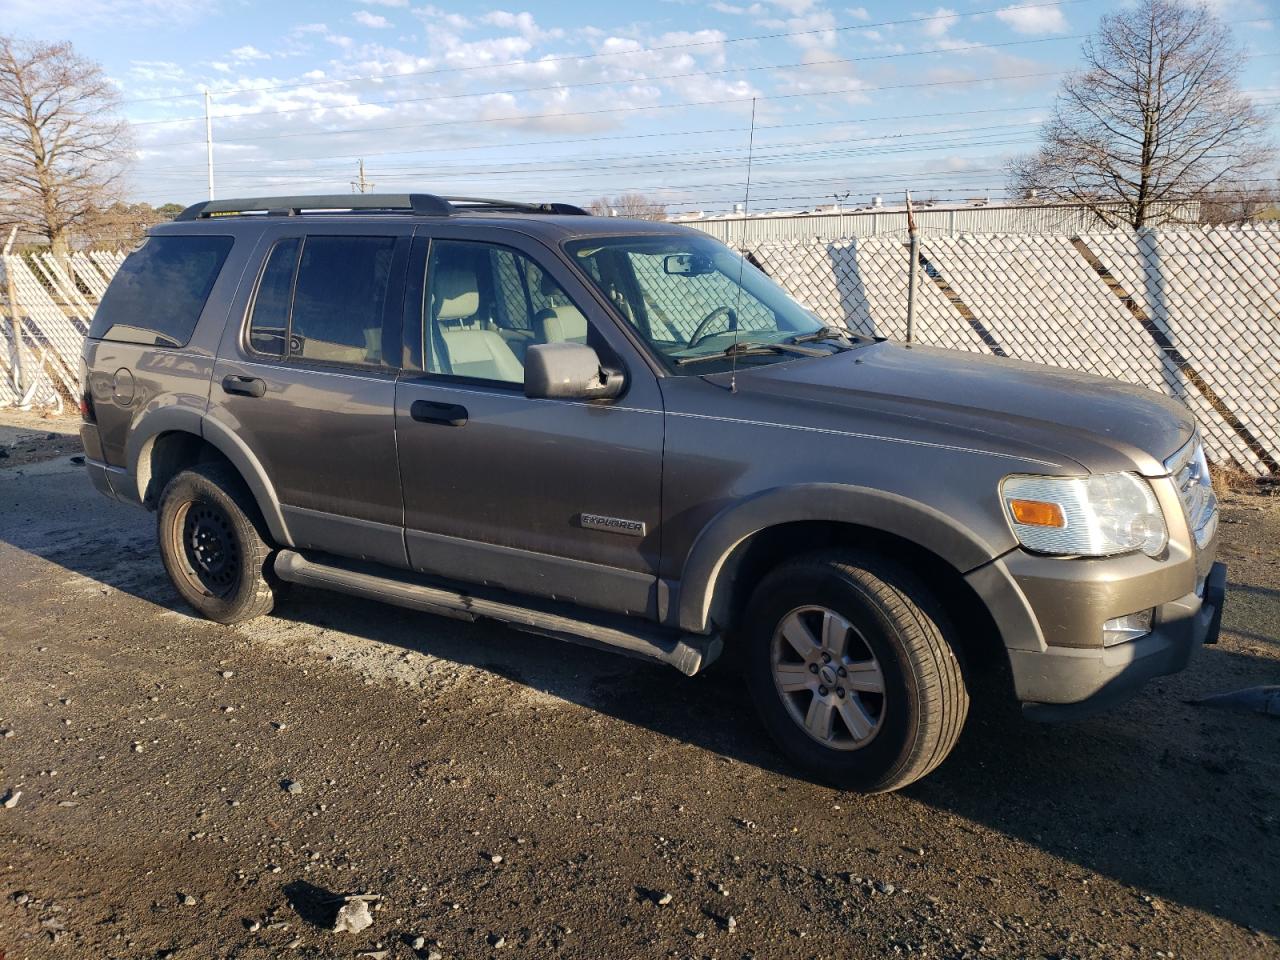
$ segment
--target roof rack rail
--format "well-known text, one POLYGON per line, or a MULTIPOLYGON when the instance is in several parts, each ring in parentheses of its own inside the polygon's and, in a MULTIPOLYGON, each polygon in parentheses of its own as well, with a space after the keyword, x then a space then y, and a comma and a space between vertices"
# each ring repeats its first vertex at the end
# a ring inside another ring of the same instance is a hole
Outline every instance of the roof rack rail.
POLYGON ((425 217, 448 217, 481 211, 541 214, 588 215, 581 207, 563 203, 535 203, 466 197, 450 197, 416 193, 412 194, 356 194, 310 195, 244 198, 199 202, 188 207, 174 219, 180 222, 252 214, 280 216, 294 216, 309 212, 351 211, 356 212, 403 213, 425 217))

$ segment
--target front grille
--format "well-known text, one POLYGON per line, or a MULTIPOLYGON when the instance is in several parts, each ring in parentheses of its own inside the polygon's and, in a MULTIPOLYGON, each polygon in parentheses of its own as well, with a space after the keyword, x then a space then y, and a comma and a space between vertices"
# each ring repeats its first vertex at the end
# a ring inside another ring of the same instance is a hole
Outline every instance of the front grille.
POLYGON ((1203 548, 1215 534, 1218 521, 1217 500, 1212 488, 1208 465, 1200 439, 1197 434, 1164 463, 1175 485, 1197 548, 1203 548))

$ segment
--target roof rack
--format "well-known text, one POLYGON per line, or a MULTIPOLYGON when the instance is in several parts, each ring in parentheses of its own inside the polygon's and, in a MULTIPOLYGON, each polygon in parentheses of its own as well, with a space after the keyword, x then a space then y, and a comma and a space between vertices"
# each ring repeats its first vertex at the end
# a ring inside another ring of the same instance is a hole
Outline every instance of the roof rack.
POLYGON ((449 217, 475 212, 500 212, 534 214, 588 215, 581 207, 563 203, 534 203, 467 197, 450 197, 427 194, 337 194, 244 198, 201 202, 189 206, 176 217, 177 222, 252 214, 278 216, 294 216, 309 212, 345 212, 404 213, 425 217, 449 217))

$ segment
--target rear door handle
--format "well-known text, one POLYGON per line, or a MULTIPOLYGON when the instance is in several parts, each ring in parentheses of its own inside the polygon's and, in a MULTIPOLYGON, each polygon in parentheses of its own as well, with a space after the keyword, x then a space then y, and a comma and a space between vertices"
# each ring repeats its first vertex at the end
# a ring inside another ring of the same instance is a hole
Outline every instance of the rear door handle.
POLYGON ((468 412, 466 408, 457 404, 417 400, 411 404, 410 413, 412 419, 419 422, 436 423, 454 426, 462 426, 468 421, 468 412))
POLYGON ((226 375, 222 382, 222 387, 225 393, 258 398, 262 397, 266 391, 266 384, 262 379, 236 375, 226 375))

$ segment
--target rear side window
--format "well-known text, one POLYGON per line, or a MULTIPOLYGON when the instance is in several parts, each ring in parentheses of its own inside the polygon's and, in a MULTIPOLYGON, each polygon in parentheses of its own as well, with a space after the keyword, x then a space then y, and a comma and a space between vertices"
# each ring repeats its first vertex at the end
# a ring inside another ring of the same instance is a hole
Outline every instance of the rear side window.
POLYGON ((375 367, 383 363, 383 328, 395 267, 397 238, 392 236, 310 236, 282 240, 273 247, 257 287, 250 316, 248 336, 250 347, 257 352, 280 357, 375 367))
POLYGON ((333 362, 363 364, 380 364, 382 360, 382 328, 396 237, 307 237, 299 265, 290 332, 290 356, 333 362))
POLYGON ((115 275, 95 314, 89 333, 92 338, 169 347, 182 347, 189 341, 212 288, 233 244, 230 236, 189 235, 150 237, 127 258, 115 275))

